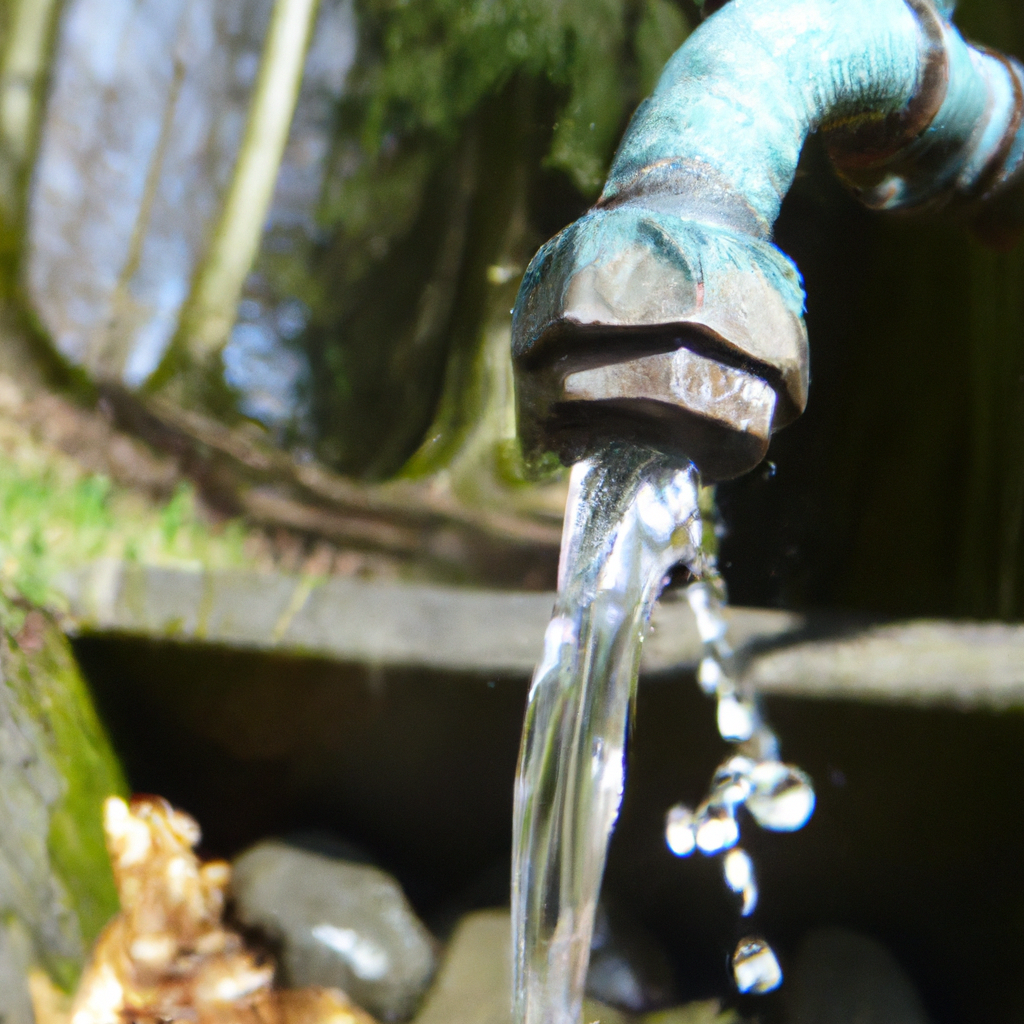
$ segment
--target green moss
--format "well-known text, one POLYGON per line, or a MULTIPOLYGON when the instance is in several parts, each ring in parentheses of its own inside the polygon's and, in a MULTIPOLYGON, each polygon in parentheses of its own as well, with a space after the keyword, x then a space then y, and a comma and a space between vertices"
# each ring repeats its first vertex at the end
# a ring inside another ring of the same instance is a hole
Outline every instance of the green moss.
POLYGON ((85 942, 92 942, 117 909, 117 898, 105 846, 101 814, 103 801, 112 794, 127 795, 127 785, 93 705, 89 693, 64 636, 52 625, 46 632, 42 650, 32 658, 28 668, 44 681, 50 696, 49 723, 53 735, 55 760, 67 787, 51 818, 49 847, 54 869, 69 889, 85 942))
POLYGON ((633 85, 624 46, 633 6, 628 0, 572 0, 554 5, 546 0, 424 0, 412 5, 396 0, 369 0, 364 6, 379 39, 378 59, 364 70, 362 87, 368 100, 361 136, 368 153, 379 150, 389 135, 422 132, 453 140, 468 115, 488 96, 500 90, 516 73, 547 77, 567 97, 559 116, 551 151, 551 161, 569 173, 585 193, 592 195, 598 188, 633 85))
MULTIPOLYGON (((434 138, 452 145, 472 113, 518 74, 546 79, 562 94, 549 160, 569 174, 585 194, 593 195, 599 187, 628 103, 640 98, 627 39, 634 25, 639 25, 635 46, 643 69, 667 57, 666 46, 685 37, 685 18, 669 0, 647 0, 638 21, 635 0, 570 0, 555 4, 542 0, 426 0, 413 4, 398 0, 364 0, 362 14, 365 39, 363 53, 372 55, 358 69, 348 105, 351 126, 370 162, 390 163, 396 142, 412 138, 434 138)), ((345 212, 348 219, 365 214, 368 204, 355 202, 345 212)), ((388 190, 391 186, 378 180, 377 189, 388 190)))
POLYGON ((167 502, 154 501, 114 484, 104 475, 84 473, 74 462, 31 443, 27 437, 6 437, 0 442, 0 578, 35 605, 60 608, 62 603, 55 582, 62 570, 103 558, 188 567, 249 565, 244 549, 245 529, 239 521, 216 527, 201 520, 191 486, 183 483, 167 502))
POLYGON ((625 12, 621 0, 600 0, 564 5, 562 68, 556 68, 564 75, 568 89, 568 99, 554 128, 549 162, 570 176, 582 193, 589 197, 597 194, 606 174, 608 162, 621 128, 628 96, 623 80, 623 54, 626 32, 625 12))

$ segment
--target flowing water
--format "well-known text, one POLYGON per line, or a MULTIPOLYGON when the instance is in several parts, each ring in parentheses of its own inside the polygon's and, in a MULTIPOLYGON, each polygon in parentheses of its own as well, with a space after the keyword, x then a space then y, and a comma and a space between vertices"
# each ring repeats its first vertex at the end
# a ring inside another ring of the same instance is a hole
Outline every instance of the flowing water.
MULTIPOLYGON (((666 816, 666 842, 675 855, 722 853, 725 884, 740 896, 743 916, 755 911, 758 892, 752 860, 739 846, 738 809, 744 805, 761 826, 781 831, 799 828, 813 811, 814 793, 805 774, 778 761, 778 741, 763 720, 754 695, 744 692, 727 636, 720 585, 711 562, 702 553, 703 530, 698 501, 700 482, 695 468, 631 445, 615 445, 573 468, 563 536, 557 602, 531 686, 515 789, 512 897, 515 1017, 520 1024, 579 1024, 594 921, 609 840, 623 794, 626 730, 635 694, 642 642, 654 604, 672 567, 681 563, 701 580, 686 591, 706 649, 698 677, 703 688, 717 698, 719 731, 738 748, 714 773, 709 795, 695 811, 678 804, 666 816)), ((766 992, 781 983, 781 968, 766 940, 750 935, 740 942, 732 958, 735 983, 741 992, 766 992)))

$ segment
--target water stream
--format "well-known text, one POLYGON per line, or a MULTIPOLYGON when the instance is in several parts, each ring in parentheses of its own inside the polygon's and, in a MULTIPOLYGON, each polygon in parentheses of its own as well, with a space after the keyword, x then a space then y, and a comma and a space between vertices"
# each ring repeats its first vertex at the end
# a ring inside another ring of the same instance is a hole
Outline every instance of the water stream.
MULTIPOLYGON (((813 811, 814 793, 805 774, 778 761, 778 745, 753 696, 744 692, 728 642, 720 585, 711 562, 702 552, 702 524, 698 500, 700 483, 696 469, 639 447, 613 445, 573 468, 563 534, 557 601, 530 691, 515 791, 512 898, 515 1019, 522 1024, 579 1024, 596 910, 609 840, 623 795, 626 730, 635 696, 641 648, 654 604, 673 565, 684 564, 699 581, 686 591, 706 648, 699 675, 702 688, 717 697, 719 730, 738 749, 717 769, 707 798, 694 812, 680 804, 668 812, 666 840, 675 855, 722 853, 725 884, 740 895, 742 914, 752 913, 758 899, 753 863, 739 845, 737 810, 744 804, 760 825, 781 831, 799 828, 813 811)), ((739 991, 767 992, 781 983, 781 971, 770 945, 758 936, 746 936, 733 954, 733 972, 739 991)))

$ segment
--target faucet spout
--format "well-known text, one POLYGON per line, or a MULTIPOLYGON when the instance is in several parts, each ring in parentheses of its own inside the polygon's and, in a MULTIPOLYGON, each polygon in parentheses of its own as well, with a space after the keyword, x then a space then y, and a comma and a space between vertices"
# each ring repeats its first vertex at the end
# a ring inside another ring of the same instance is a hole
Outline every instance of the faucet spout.
POLYGON ((809 133, 821 132, 840 177, 868 207, 881 210, 956 210, 990 235, 1024 225, 1024 70, 1015 60, 966 43, 950 21, 951 0, 730 0, 689 38, 668 63, 653 94, 639 106, 620 145, 602 194, 593 208, 540 249, 525 274, 512 319, 520 435, 527 452, 554 451, 566 462, 579 460, 610 439, 638 441, 695 462, 707 480, 725 479, 749 470, 763 458, 773 431, 796 419, 806 404, 809 374, 803 286, 796 265, 771 242, 772 229, 809 133))

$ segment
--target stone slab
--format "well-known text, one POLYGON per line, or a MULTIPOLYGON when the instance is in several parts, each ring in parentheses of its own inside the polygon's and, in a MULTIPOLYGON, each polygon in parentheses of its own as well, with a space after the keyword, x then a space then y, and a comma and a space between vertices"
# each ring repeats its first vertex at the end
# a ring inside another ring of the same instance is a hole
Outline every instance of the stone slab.
MULTIPOLYGON (((519 677, 532 673, 555 598, 551 593, 505 592, 425 585, 314 578, 240 570, 191 571, 102 561, 63 576, 58 585, 68 599, 71 630, 201 642, 376 666, 519 677)), ((882 623, 838 617, 808 617, 776 610, 729 608, 730 640, 740 653, 751 685, 767 695, 891 702, 921 706, 1000 709, 1024 706, 1024 627, 1006 624, 927 620, 882 623)), ((643 657, 642 674, 651 676, 693 671, 702 654, 693 614, 684 600, 671 597, 657 606, 643 657)))

